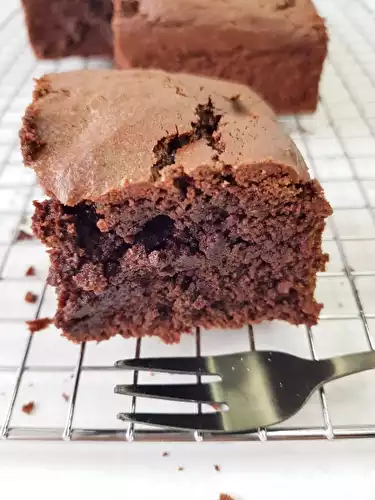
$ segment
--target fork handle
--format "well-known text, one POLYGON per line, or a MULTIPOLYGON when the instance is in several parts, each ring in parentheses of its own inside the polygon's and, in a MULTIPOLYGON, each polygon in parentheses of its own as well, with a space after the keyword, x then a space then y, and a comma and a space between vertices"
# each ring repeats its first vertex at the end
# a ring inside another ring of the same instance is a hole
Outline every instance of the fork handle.
POLYGON ((323 373, 325 374, 323 382, 327 382, 332 380, 375 368, 375 351, 371 351, 369 352, 363 352, 324 359, 318 361, 318 370, 323 368, 323 373))

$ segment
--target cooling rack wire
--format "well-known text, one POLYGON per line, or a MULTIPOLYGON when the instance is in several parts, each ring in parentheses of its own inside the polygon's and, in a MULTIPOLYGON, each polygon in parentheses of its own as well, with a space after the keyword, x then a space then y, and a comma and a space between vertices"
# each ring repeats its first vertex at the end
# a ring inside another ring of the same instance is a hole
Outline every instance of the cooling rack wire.
MULTIPOLYGON (((317 297, 325 304, 319 325, 311 329, 278 323, 257 325, 232 332, 202 330, 184 337, 180 345, 166 347, 154 339, 130 340, 115 338, 100 344, 74 345, 61 338, 54 326, 33 336, 28 333, 24 320, 53 315, 55 306, 53 291, 45 285, 48 262, 42 246, 35 240, 19 240, 20 230, 28 231, 33 199, 44 198, 32 171, 23 167, 18 145, 18 130, 21 116, 31 97, 32 79, 46 72, 105 66, 103 60, 74 58, 58 61, 35 61, 28 45, 21 11, 17 3, 0 12, 0 434, 3 439, 81 440, 162 440, 167 441, 321 439, 375 437, 375 372, 368 372, 334 382, 312 397, 300 413, 281 425, 242 435, 217 436, 209 434, 170 431, 120 423, 116 418, 118 411, 180 411, 182 403, 157 401, 114 395, 112 388, 118 383, 132 383, 134 374, 113 370, 113 362, 120 358, 139 356, 183 356, 217 354, 250 349, 279 349, 302 356, 317 358, 375 348, 375 3, 371 0, 318 0, 316 5, 329 24, 330 49, 321 84, 320 104, 315 115, 281 118, 282 122, 299 147, 313 173, 321 182, 334 209, 324 236, 324 248, 332 255, 328 271, 318 277, 317 297), (33 401, 36 408, 30 416, 21 411, 23 404, 33 401), (39 297, 35 304, 25 303, 24 296, 29 290, 39 297), (29 266, 35 266, 36 276, 26 277, 24 273, 29 266)), ((141 373, 139 382, 192 381, 191 377, 169 376, 161 374, 141 373)), ((185 405, 185 411, 207 411, 204 407, 185 405)))

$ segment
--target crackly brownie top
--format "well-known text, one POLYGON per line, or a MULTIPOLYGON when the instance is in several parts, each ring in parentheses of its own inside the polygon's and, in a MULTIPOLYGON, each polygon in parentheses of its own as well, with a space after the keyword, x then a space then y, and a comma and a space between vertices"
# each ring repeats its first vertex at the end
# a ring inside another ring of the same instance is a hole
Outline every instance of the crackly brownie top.
POLYGON ((206 78, 180 74, 169 74, 161 71, 137 70, 120 71, 110 70, 88 70, 47 75, 37 81, 33 102, 26 110, 20 135, 25 164, 33 168, 46 192, 68 205, 74 205, 84 200, 95 200, 134 183, 162 181, 171 167, 181 166, 187 175, 192 175, 199 166, 221 169, 226 165, 237 167, 260 168, 264 165, 281 165, 296 181, 308 179, 307 167, 292 140, 283 133, 274 114, 258 95, 242 85, 206 78))
POLYGON ((203 29, 203 39, 212 28, 216 32, 220 30, 227 39, 233 38, 235 32, 245 32, 250 47, 256 51, 279 50, 284 47, 298 44, 325 42, 327 37, 323 19, 319 16, 311 0, 228 0, 222 1, 199 0, 115 0, 114 4, 115 8, 114 27, 117 23, 143 26, 146 22, 154 30, 162 30, 185 31, 191 28, 203 29))

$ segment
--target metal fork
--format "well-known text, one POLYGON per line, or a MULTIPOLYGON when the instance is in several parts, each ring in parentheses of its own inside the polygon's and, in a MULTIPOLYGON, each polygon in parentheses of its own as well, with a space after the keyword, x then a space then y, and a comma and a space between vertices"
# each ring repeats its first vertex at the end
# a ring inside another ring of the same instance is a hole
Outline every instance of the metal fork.
POLYGON ((248 432, 259 427, 267 427, 288 419, 301 408, 317 388, 335 379, 375 368, 375 352, 364 352, 324 359, 318 361, 300 358, 283 352, 255 351, 219 356, 175 358, 143 358, 117 361, 115 366, 122 369, 143 370, 181 374, 216 375, 221 377, 221 381, 207 383, 185 384, 149 384, 117 385, 114 393, 133 396, 157 398, 187 402, 206 403, 213 406, 216 411, 208 413, 191 414, 147 413, 121 413, 117 416, 121 420, 179 429, 219 432, 248 432))

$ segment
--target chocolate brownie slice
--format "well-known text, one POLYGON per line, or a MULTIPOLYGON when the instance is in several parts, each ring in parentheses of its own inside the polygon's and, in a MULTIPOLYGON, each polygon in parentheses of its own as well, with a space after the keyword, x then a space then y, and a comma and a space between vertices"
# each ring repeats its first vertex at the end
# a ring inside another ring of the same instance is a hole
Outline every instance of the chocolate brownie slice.
POLYGON ((246 86, 200 77, 147 70, 112 71, 100 70, 46 75, 37 82, 33 102, 26 111, 20 136, 25 163, 35 170, 50 199, 35 205, 33 228, 36 234, 50 249, 51 266, 48 280, 57 289, 58 307, 55 321, 67 337, 75 341, 106 339, 114 335, 132 336, 157 335, 167 342, 178 342, 181 332, 189 332, 194 326, 234 328, 264 320, 281 319, 296 324, 315 324, 321 307, 313 298, 317 271, 323 271, 328 257, 321 252, 321 234, 331 210, 317 181, 310 179, 306 166, 294 144, 282 131, 269 107, 246 86))
POLYGON ((309 112, 316 109, 318 98, 318 86, 323 63, 327 52, 327 35, 323 19, 319 16, 310 0, 232 0, 216 2, 209 0, 128 0, 114 0, 114 11, 113 24, 115 61, 119 68, 137 67, 162 69, 175 72, 181 71, 232 80, 251 86, 280 113, 309 112))
POLYGON ((22 0, 30 42, 35 54, 39 58, 58 58, 68 56, 112 56, 112 41, 111 22, 113 6, 111 0, 22 0))

